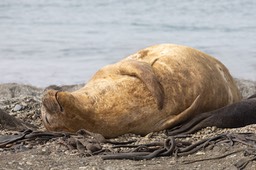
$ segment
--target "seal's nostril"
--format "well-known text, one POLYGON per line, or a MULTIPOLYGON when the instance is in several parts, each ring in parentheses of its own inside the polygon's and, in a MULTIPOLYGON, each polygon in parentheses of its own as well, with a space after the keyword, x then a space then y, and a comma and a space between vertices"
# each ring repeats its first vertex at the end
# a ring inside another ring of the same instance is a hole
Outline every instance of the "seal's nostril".
POLYGON ((60 111, 63 112, 63 108, 58 99, 58 93, 61 91, 58 91, 55 93, 55 97, 58 104, 60 108, 60 111))

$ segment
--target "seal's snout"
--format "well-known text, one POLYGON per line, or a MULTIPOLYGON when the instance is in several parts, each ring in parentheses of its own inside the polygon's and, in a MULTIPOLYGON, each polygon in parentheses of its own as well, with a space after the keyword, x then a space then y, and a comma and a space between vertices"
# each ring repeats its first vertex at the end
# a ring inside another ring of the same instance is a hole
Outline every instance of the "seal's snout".
POLYGON ((47 113, 52 114, 63 112, 63 108, 60 103, 58 99, 58 94, 59 92, 55 90, 48 90, 44 96, 42 100, 42 103, 45 108, 47 112, 47 113))
MULTIPOLYGON (((80 117, 76 118, 76 115, 73 114, 74 107, 76 106, 77 101, 75 97, 69 92, 53 90, 50 90, 46 91, 42 99, 41 116, 44 125, 47 130, 52 131, 65 131, 74 132, 81 128, 81 124, 79 124, 79 118, 80 117)), ((79 113, 79 112, 75 110, 75 114, 79 113)))
POLYGON ((70 93, 66 92, 59 91, 55 90, 47 90, 42 99, 41 115, 43 122, 43 123, 47 130, 54 130, 52 131, 64 130, 71 131, 65 127, 65 116, 68 111, 67 103, 69 103, 70 96, 72 96, 70 93))

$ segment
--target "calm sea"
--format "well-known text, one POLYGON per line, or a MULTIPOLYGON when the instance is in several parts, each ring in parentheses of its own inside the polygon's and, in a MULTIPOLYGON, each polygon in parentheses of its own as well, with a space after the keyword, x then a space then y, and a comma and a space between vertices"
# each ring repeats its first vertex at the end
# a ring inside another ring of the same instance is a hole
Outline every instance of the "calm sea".
POLYGON ((113 63, 128 55, 133 53, 142 48, 161 43, 172 43, 190 46, 198 49, 216 57, 227 66, 234 77, 252 80, 256 80, 256 0, 250 0, 170 0, 54 0, 0 0, 0 83, 15 82, 35 85, 42 87, 52 84, 62 85, 67 84, 84 83, 102 66, 113 63))

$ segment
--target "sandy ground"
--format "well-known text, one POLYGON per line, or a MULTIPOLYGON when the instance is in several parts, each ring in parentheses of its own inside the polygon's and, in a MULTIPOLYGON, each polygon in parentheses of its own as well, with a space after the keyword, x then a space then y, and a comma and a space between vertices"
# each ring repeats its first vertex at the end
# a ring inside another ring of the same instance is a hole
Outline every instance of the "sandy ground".
MULTIPOLYGON (((81 156, 77 150, 70 150, 60 145, 56 140, 52 140, 45 143, 34 146, 27 147, 20 150, 16 149, 16 151, 3 149, 0 148, 0 169, 49 169, 53 170, 62 169, 79 169, 83 170, 88 169, 105 169, 109 170, 114 169, 187 169, 237 169, 235 165, 242 159, 247 158, 244 151, 238 152, 222 158, 221 159, 207 160, 187 164, 183 161, 192 160, 196 160, 215 157, 219 156, 248 147, 242 144, 235 144, 234 146, 224 145, 219 145, 199 151, 191 155, 176 158, 173 156, 156 158, 149 160, 142 160, 138 161, 128 160, 104 160, 99 156, 81 156)), ((16 84, 0 84, 0 108, 15 117, 23 121, 34 125, 39 130, 45 130, 40 119, 40 109, 41 97, 44 89, 26 85, 16 84)), ((206 128, 185 139, 193 143, 201 139, 223 133, 246 133, 250 132, 255 133, 256 125, 250 125, 242 128, 232 129, 220 129, 213 127, 206 128)), ((159 141, 163 141, 167 138, 163 131, 144 137, 137 136, 132 134, 119 137, 115 140, 129 140, 130 138, 146 142, 159 141)), ((241 80, 237 80, 238 85, 244 97, 247 97, 256 92, 256 82, 241 80)), ((1 136, 15 133, 15 131, 1 127, 0 134, 1 136)), ((62 89, 72 91, 81 87, 83 85, 75 85, 71 86, 63 86, 62 89)), ((244 169, 256 169, 256 161, 250 161, 244 169)))

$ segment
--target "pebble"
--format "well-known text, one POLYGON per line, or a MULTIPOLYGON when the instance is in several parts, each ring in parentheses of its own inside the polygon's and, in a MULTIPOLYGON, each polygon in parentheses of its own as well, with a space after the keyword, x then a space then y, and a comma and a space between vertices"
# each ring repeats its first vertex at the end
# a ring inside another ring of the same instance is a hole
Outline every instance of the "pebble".
POLYGON ((33 147, 33 145, 29 144, 25 147, 28 149, 32 149, 33 147))
POLYGON ((14 112, 19 111, 22 109, 22 106, 18 104, 14 106, 16 107, 13 108, 13 111, 16 111, 14 112))
POLYGON ((176 164, 176 160, 171 160, 169 163, 172 165, 176 164))
POLYGON ((50 168, 50 170, 59 170, 59 168, 57 167, 54 167, 50 168))
POLYGON ((11 165, 15 163, 15 161, 9 161, 8 164, 11 165))
POLYGON ((26 164, 29 165, 33 165, 33 163, 29 161, 27 161, 26 164))
POLYGON ((199 152, 195 153, 195 155, 205 155, 205 152, 201 151, 197 151, 199 152))
POLYGON ((18 166, 17 169, 20 170, 24 170, 24 168, 18 166))

